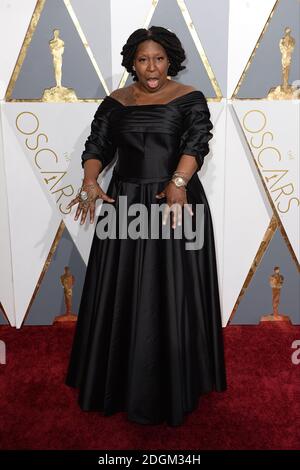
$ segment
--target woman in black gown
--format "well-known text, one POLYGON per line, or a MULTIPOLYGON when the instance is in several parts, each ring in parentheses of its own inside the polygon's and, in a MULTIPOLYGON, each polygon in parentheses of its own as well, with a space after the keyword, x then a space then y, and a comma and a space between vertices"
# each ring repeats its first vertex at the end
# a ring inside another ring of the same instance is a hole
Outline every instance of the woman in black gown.
MULTIPOLYGON (((128 210, 132 204, 144 204, 147 209, 164 204, 163 223, 172 223, 169 238, 164 238, 160 229, 158 238, 135 237, 100 237, 97 224, 90 252, 66 382, 70 386, 79 388, 79 405, 83 411, 103 411, 106 417, 120 411, 127 411, 127 419, 143 424, 158 424, 166 421, 169 426, 183 425, 185 414, 197 408, 200 395, 213 390, 222 391, 226 390, 226 380, 214 237, 211 215, 205 192, 197 174, 209 149, 208 141, 212 138, 210 115, 206 100, 202 92, 169 79, 185 67, 181 65, 186 56, 177 35, 165 28, 152 26, 149 30, 139 29, 132 34, 123 48, 123 65, 131 72, 135 83, 124 89, 116 90, 102 101, 95 114, 82 157, 84 176, 81 192, 69 205, 78 204, 75 219, 80 217, 83 224, 88 214, 93 223, 96 199, 103 198, 103 206, 113 206, 118 217, 121 212, 121 195, 126 198, 128 210), (175 232, 180 226, 184 229, 186 217, 190 218, 193 228, 199 229, 196 205, 203 205, 204 241, 202 249, 186 249, 186 236, 175 238, 175 232), (116 153, 118 157, 106 194, 97 183, 98 174, 113 161, 116 153)), ((102 211, 96 223, 104 220, 102 211)), ((133 220, 128 216, 127 223, 133 220)))

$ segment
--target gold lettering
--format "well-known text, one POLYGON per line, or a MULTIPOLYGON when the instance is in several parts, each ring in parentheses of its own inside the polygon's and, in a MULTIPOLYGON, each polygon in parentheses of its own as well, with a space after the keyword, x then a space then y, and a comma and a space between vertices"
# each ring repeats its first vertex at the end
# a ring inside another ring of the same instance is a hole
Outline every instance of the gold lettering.
POLYGON ((290 208, 291 204, 291 203, 293 200, 297 201, 297 206, 299 206, 300 202, 298 198, 294 197, 288 200, 288 206, 287 210, 282 210, 280 207, 280 200, 277 206, 279 212, 284 213, 288 212, 290 208))
POLYGON ((268 131, 268 132, 263 133, 262 137, 262 141, 260 145, 256 146, 253 142, 254 142, 254 137, 251 137, 250 142, 252 147, 253 147, 257 149, 259 148, 263 145, 264 141, 264 136, 270 135, 273 141, 273 135, 272 133, 268 131))
POLYGON ((58 162, 58 157, 56 153, 51 149, 47 148, 43 148, 45 149, 40 149, 35 155, 35 161, 36 165, 40 170, 42 167, 41 168, 37 162, 37 159, 38 155, 42 152, 48 151, 49 152, 53 155, 54 155, 56 163, 58 162))
POLYGON ((259 110, 249 110, 245 115, 243 119, 243 125, 246 130, 251 133, 256 133, 261 132, 264 128, 266 124, 266 118, 263 112, 259 110), (246 126, 246 118, 250 116, 251 113, 257 113, 263 116, 263 123, 260 128, 253 130, 250 127, 246 126))
POLYGON ((57 200, 56 202, 58 202, 63 195, 67 197, 69 197, 73 195, 74 191, 73 187, 70 185, 68 185, 53 192, 52 194, 54 194, 58 192, 61 192, 61 194, 57 200), (69 188, 71 189, 71 193, 69 194, 67 194, 63 191, 66 189, 69 188))
POLYGON ((279 212, 284 213, 288 212, 293 204, 296 202, 298 207, 300 204, 300 200, 296 197, 288 198, 287 200, 286 196, 290 196, 295 190, 293 183, 290 182, 285 184, 281 183, 281 187, 277 184, 283 179, 287 179, 289 176, 289 169, 278 169, 274 168, 279 161, 281 166, 284 159, 279 149, 273 146, 263 146, 267 143, 266 136, 270 137, 272 142, 274 139, 274 135, 271 131, 262 132, 266 125, 267 121, 267 117, 263 111, 257 110, 256 109, 246 112, 243 118, 243 126, 246 131, 252 134, 257 134, 261 133, 261 135, 254 135, 249 138, 250 147, 254 149, 261 149, 258 153, 254 155, 259 166, 261 173, 265 180, 271 196, 274 197, 277 191, 277 195, 274 202, 281 198, 283 196, 284 201, 278 201, 277 208, 279 212))
POLYGON ((57 176, 60 174, 62 175, 55 183, 50 189, 51 191, 59 182, 67 173, 65 172, 40 172, 43 174, 47 174, 51 175, 52 174, 53 176, 49 178, 44 178, 44 180, 46 183, 47 184, 52 180, 56 180, 57 176))
POLYGON ((265 178, 267 182, 268 184, 269 182, 269 180, 276 178, 276 181, 271 185, 269 189, 272 189, 274 185, 278 183, 288 172, 288 170, 263 170, 264 173, 269 172, 274 172, 274 174, 272 176, 268 177, 266 176, 265 178), (279 177, 277 177, 279 176, 275 173, 284 173, 279 177))
POLYGON ((291 183, 288 184, 283 186, 276 189, 272 190, 272 192, 279 191, 280 191, 279 195, 276 197, 275 201, 277 201, 277 200, 282 194, 287 195, 291 195, 293 193, 294 189, 293 184, 291 183), (292 189, 290 193, 286 193, 284 190, 284 188, 288 188, 286 187, 291 187, 292 189))
MULTIPOLYGON (((63 195, 68 198, 74 194, 74 189, 72 185, 68 185, 54 191, 52 191, 65 176, 68 171, 40 171, 44 182, 47 186, 48 190, 50 190, 52 194, 56 193, 60 193, 57 203, 63 195)), ((25 111, 18 114, 15 121, 16 127, 21 134, 28 136, 32 136, 38 131, 40 124, 38 117, 33 112, 25 111)), ((42 170, 42 159, 39 157, 43 157, 43 162, 46 167, 51 163, 53 167, 53 158, 56 165, 59 161, 59 158, 56 152, 49 148, 41 148, 34 154, 34 160, 35 164, 39 170, 42 170)), ((42 137, 48 144, 48 136, 44 133, 40 133, 32 137, 32 141, 28 138, 25 139, 25 144, 26 148, 32 151, 36 151, 42 144, 42 137)), ((71 207, 66 213, 60 202, 59 207, 60 212, 64 214, 68 214, 72 211, 71 207)))
POLYGON ((26 147, 31 150, 36 150, 39 145, 39 138, 40 136, 44 136, 46 140, 46 144, 48 141, 48 136, 47 138, 46 134, 40 133, 42 134, 38 134, 37 139, 36 138, 37 143, 35 147, 30 147, 28 143, 29 139, 27 137, 26 141, 25 139, 26 147))
MULTIPOLYGON (((264 152, 271 149, 272 150, 274 150, 274 153, 278 155, 278 159, 280 162, 281 158, 281 155, 279 151, 279 150, 274 147, 265 147, 265 148, 261 150, 258 154, 257 158, 258 162, 261 167, 264 167, 260 160, 260 157, 263 153, 264 152)), ((269 154, 272 155, 272 153, 269 154)), ((269 155, 268 153, 267 156, 269 155)))
POLYGON ((70 209, 66 212, 62 210, 62 204, 60 204, 59 207, 60 211, 64 214, 66 215, 70 213, 72 209, 73 208, 68 208, 70 209))
POLYGON ((19 131, 23 134, 27 135, 31 135, 35 133, 38 130, 39 126, 39 122, 38 117, 34 114, 28 111, 27 112, 23 112, 18 115, 16 119, 16 126, 19 131), (34 117, 36 121, 36 127, 33 131, 29 132, 25 132, 25 130, 22 130, 20 126, 19 125, 19 120, 22 115, 30 115, 34 117))

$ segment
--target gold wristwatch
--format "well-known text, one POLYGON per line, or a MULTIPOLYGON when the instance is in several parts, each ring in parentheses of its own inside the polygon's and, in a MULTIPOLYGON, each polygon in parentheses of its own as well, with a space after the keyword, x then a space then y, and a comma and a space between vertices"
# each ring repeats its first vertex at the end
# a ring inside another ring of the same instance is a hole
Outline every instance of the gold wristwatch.
POLYGON ((179 174, 175 173, 174 174, 171 179, 171 180, 178 188, 183 187, 185 187, 187 184, 187 182, 185 178, 179 174))

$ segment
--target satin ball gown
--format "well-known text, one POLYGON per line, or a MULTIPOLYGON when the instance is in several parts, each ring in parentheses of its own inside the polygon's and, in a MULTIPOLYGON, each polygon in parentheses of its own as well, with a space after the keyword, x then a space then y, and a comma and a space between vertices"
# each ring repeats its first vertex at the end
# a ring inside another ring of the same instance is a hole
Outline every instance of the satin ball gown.
MULTIPOLYGON (((166 423, 171 426, 183 425, 187 413, 197 409, 202 394, 227 389, 214 235, 210 208, 197 171, 187 184, 187 201, 194 208, 196 204, 204 204, 204 243, 201 249, 185 250, 185 237, 177 238, 172 234, 169 238, 99 238, 95 230, 89 257, 65 384, 79 389, 78 402, 81 409, 87 411, 101 411, 105 417, 121 411, 126 411, 128 420, 143 424, 166 423)), ((167 203, 165 198, 159 200, 154 196, 163 189, 175 170, 182 154, 194 155, 200 169, 209 150, 209 141, 213 136, 209 110, 206 99, 201 91, 195 90, 164 104, 124 105, 110 95, 103 99, 94 116, 81 160, 82 167, 87 159, 99 159, 104 167, 115 162, 107 194, 115 199, 114 208, 118 214, 120 196, 127 196, 127 206, 141 202, 148 208, 153 204, 167 203)), ((96 222, 101 221, 101 213, 96 222)))

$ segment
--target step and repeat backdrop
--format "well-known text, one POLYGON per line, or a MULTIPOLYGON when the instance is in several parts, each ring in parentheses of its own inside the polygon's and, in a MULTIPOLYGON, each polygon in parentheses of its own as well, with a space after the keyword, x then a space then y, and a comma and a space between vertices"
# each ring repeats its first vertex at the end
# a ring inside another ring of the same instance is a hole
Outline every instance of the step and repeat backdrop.
MULTIPOLYGON (((198 175, 205 189, 212 213, 215 233, 223 324, 257 324, 262 321, 288 321, 295 325, 300 323, 299 257, 300 253, 299 137, 300 121, 300 0, 92 0, 0 0, 0 123, 0 236, 0 323, 19 328, 25 325, 51 325, 57 317, 67 312, 77 314, 94 228, 88 219, 84 227, 74 220, 75 209, 68 210, 67 205, 75 196, 82 180, 81 156, 93 116, 102 99, 113 90, 131 84, 132 79, 121 65, 121 50, 129 35, 136 29, 153 25, 162 26, 176 33, 186 52, 186 69, 174 79, 200 89, 207 98, 214 127, 209 153, 198 175)), ((113 165, 103 171, 99 179, 104 190, 108 187, 113 165)))

